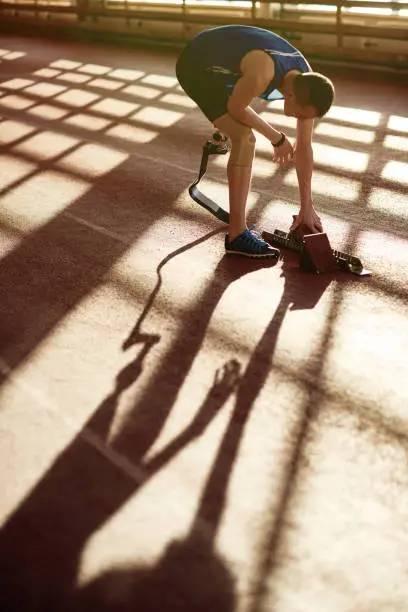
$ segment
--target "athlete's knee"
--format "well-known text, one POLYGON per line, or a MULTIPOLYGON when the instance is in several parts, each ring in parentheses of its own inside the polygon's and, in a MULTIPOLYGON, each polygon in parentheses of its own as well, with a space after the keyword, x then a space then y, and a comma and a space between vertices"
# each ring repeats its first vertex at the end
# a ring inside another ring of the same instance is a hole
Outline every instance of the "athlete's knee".
POLYGON ((229 161, 229 163, 235 165, 248 166, 252 164, 255 152, 255 146, 256 140, 253 131, 245 126, 241 126, 245 129, 241 130, 239 134, 231 137, 231 151, 229 161))
POLYGON ((229 164, 235 165, 246 166, 252 165, 255 152, 256 139, 252 129, 234 120, 230 115, 227 115, 222 117, 214 123, 216 127, 229 136, 231 141, 231 150, 229 160, 229 164))

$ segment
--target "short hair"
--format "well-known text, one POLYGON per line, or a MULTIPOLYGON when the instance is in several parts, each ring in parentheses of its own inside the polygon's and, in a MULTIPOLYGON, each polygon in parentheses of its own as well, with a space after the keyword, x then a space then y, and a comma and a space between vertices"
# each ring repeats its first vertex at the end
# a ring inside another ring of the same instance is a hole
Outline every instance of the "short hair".
POLYGON ((302 106, 312 105, 316 110, 319 117, 324 116, 328 111, 333 103, 335 90, 332 81, 325 76, 316 72, 310 72, 306 73, 298 74, 294 80, 294 92, 298 103, 302 106))

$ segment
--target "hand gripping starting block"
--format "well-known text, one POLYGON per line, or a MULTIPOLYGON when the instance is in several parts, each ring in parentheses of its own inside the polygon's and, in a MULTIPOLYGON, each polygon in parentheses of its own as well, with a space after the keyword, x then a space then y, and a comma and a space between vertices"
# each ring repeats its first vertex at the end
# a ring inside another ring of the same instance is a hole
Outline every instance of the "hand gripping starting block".
MULTIPOLYGON (((332 248, 326 233, 310 234, 310 229, 305 226, 301 226, 289 233, 276 229, 271 233, 266 231, 262 232, 262 238, 272 245, 281 248, 287 248, 300 254, 300 268, 319 274, 339 270, 347 271, 359 276, 366 276, 371 275, 370 271, 364 268, 359 258, 332 248)), ((203 150, 199 173, 196 179, 189 187, 189 193, 192 199, 221 221, 229 224, 229 213, 199 190, 198 185, 207 171, 208 159, 210 155, 226 154, 229 150, 229 143, 228 138, 219 132, 215 132, 212 138, 206 141, 203 150)))

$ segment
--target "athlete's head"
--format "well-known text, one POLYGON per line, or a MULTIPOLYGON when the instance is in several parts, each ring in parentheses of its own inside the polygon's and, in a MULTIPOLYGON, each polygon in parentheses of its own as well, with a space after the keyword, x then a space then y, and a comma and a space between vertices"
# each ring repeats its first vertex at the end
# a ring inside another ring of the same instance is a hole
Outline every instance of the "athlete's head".
POLYGON ((285 95, 284 108, 285 114, 299 118, 312 118, 324 116, 330 108, 334 99, 334 87, 332 82, 322 74, 314 72, 297 74, 293 80, 293 85, 290 91, 285 95))

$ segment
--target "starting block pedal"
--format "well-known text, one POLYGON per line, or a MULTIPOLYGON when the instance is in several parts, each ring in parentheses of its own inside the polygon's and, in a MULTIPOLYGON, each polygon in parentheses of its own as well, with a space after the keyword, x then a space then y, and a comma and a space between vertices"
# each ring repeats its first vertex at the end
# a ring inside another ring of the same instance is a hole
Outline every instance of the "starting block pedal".
POLYGON ((329 240, 326 233, 319 233, 317 234, 312 234, 304 235, 303 240, 304 247, 300 257, 300 268, 317 273, 322 273, 334 271, 340 268, 331 248, 329 240))
POLYGON ((263 232, 262 237, 273 246, 282 247, 298 252, 300 255, 300 268, 311 271, 317 274, 339 270, 344 270, 359 276, 367 276, 372 275, 370 271, 364 268, 362 263, 359 258, 331 248, 327 233, 309 234, 309 228, 301 226, 294 231, 287 233, 277 229, 273 233, 263 232))

